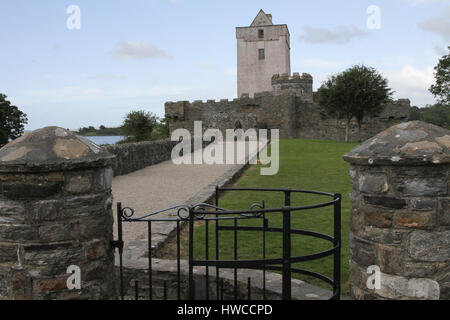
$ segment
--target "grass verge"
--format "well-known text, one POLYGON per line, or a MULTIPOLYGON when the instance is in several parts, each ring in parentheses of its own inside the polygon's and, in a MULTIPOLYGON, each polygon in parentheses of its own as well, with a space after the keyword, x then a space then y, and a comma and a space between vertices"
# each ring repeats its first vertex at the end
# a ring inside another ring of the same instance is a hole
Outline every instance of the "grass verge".
MULTIPOLYGON (((260 164, 249 167, 233 186, 240 187, 256 187, 301 189, 322 191, 342 194, 342 227, 341 231, 342 243, 342 294, 348 294, 349 252, 348 241, 350 205, 349 194, 351 187, 348 172, 348 164, 342 160, 342 155, 358 144, 332 141, 306 140, 280 140, 280 168, 278 174, 271 176, 260 176, 260 164)), ((260 203, 264 199, 266 208, 283 206, 284 198, 283 193, 239 192, 228 192, 221 195, 219 203, 220 207, 231 209, 249 209, 253 203, 260 203)), ((291 218, 292 228, 308 230, 333 235, 333 206, 317 209, 293 212, 291 218)), ((244 231, 238 233, 238 259, 260 258, 262 251, 262 233, 244 231)), ((292 235, 291 240, 292 256, 316 253, 330 248, 331 242, 306 236, 292 235)), ((332 277, 333 260, 331 256, 322 259, 294 264, 293 267, 314 271, 332 277)), ((266 240, 266 257, 282 257, 282 235, 275 233, 267 233, 266 240)), ((234 259, 233 242, 233 231, 220 231, 220 259, 234 259)), ((194 257, 200 259, 205 256, 205 242, 206 236, 204 223, 198 223, 195 229, 194 246, 194 257)), ((291 194, 291 206, 298 206, 330 201, 330 197, 306 194, 291 194)), ((209 234, 209 258, 215 257, 215 244, 214 223, 210 223, 209 234)), ((281 213, 271 213, 266 216, 271 227, 281 227, 282 223, 281 213)), ((294 277, 325 288, 331 288, 322 281, 311 277, 293 274, 294 277)), ((165 256, 172 255, 174 245, 172 240, 160 253, 165 256)), ((239 221, 239 225, 261 225, 261 220, 257 219, 239 221)), ((183 258, 187 258, 187 240, 185 235, 182 242, 182 252, 183 258)))

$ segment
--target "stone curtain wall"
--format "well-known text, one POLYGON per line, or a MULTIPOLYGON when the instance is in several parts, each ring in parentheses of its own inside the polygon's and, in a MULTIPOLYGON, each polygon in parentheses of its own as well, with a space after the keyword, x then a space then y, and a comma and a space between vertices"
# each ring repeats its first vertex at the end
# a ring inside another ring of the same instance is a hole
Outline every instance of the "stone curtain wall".
POLYGON ((204 130, 208 128, 216 128, 221 129, 225 134, 225 129, 232 129, 241 128, 245 130, 249 128, 255 128, 258 124, 258 118, 260 111, 260 99, 256 99, 246 97, 239 99, 235 99, 231 101, 226 99, 218 101, 213 100, 209 100, 205 102, 199 101, 195 101, 191 103, 187 101, 169 102, 165 103, 166 115, 169 119, 170 132, 176 129, 181 128, 187 129, 192 133, 193 131, 194 121, 202 121, 204 130))
MULTIPOLYGON (((170 132, 178 128, 184 128, 193 132, 194 121, 203 121, 205 131, 208 128, 218 128, 224 133, 226 129, 232 129, 241 128, 245 130, 252 128, 279 129, 281 138, 319 139, 345 141, 345 120, 324 117, 321 106, 314 101, 313 82, 312 75, 305 73, 294 73, 293 76, 275 74, 272 78, 272 91, 255 93, 253 98, 249 98, 249 94, 243 94, 240 98, 230 101, 226 99, 218 101, 210 100, 203 102, 199 100, 191 103, 187 101, 169 102, 165 103, 165 112, 169 122, 170 132)), ((377 117, 365 118, 359 131, 356 121, 352 121, 349 133, 349 141, 363 141, 394 125, 408 120, 410 113, 410 101, 406 99, 400 99, 391 103, 386 104, 383 112, 377 117)))
MULTIPOLYGON (((165 103, 166 116, 169 120, 170 132, 178 128, 185 128, 192 132, 194 121, 202 121, 204 130, 208 128, 220 128, 223 132, 227 129, 236 129, 239 125, 242 129, 257 128, 280 129, 280 138, 320 139, 345 141, 345 120, 330 118, 324 118, 319 104, 305 101, 288 90, 287 92, 280 92, 275 95, 270 92, 255 94, 254 98, 244 97, 230 101, 226 100, 219 101, 209 100, 207 102, 197 101, 191 103, 187 101, 169 102, 165 103)), ((410 102, 406 98, 386 105, 385 109, 379 117, 364 119, 360 132, 355 121, 352 122, 349 134, 350 141, 360 141, 371 137, 391 126, 408 120, 410 111, 410 102)))
POLYGON ((450 299, 450 131, 430 124, 416 121, 396 125, 361 144, 343 157, 350 163, 350 174, 353 188, 350 196, 352 204, 350 228, 350 283, 352 296, 357 299, 450 299), (382 273, 380 289, 372 290, 367 287, 367 268, 372 265, 378 265, 382 273))
MULTIPOLYGON (((319 139, 345 141, 345 126, 346 120, 327 117, 322 116, 320 104, 314 103, 302 103, 297 100, 296 119, 296 137, 302 139, 319 139)), ((368 117, 364 119, 361 125, 361 130, 359 130, 356 120, 352 120, 350 125, 349 136, 349 141, 363 141, 368 139, 380 132, 396 124, 403 122, 408 121, 410 110, 410 103, 408 99, 399 99, 399 100, 386 104, 382 113, 377 117, 368 117)))
POLYGON ((55 127, 47 127, 26 134, 0 149, 0 299, 106 299, 115 298, 114 258, 114 250, 110 245, 113 235, 113 226, 111 185, 113 174, 111 167, 112 156, 85 138, 79 137, 64 129, 55 127), (68 290, 67 280, 70 275, 66 272, 70 265, 78 266, 81 272, 80 289, 68 290))

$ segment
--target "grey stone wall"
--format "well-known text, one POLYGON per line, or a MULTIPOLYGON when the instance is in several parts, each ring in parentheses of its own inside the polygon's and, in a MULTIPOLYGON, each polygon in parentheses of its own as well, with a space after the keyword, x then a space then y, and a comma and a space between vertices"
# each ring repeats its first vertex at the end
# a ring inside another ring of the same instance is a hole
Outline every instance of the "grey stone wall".
MULTIPOLYGON (((297 100, 296 105, 295 123, 296 137, 303 139, 317 139, 345 141, 345 120, 324 116, 321 106, 317 103, 303 103, 297 100)), ((349 130, 349 141, 365 141, 378 133, 396 124, 408 121, 410 110, 410 102, 406 99, 399 99, 399 100, 386 104, 382 113, 377 117, 367 117, 363 120, 360 129, 355 119, 351 122, 349 130)))
MULTIPOLYGON (((105 146, 105 149, 110 153, 116 156, 112 163, 112 168, 115 176, 127 174, 161 162, 167 161, 171 159, 171 154, 173 147, 179 142, 168 139, 153 141, 148 141, 136 143, 118 144, 105 146)), ((191 141, 191 150, 196 151, 193 138, 191 141)), ((209 142, 203 142, 201 147, 205 147, 209 142)))
POLYGON ((164 161, 170 160, 172 148, 176 145, 177 142, 167 140, 152 141, 133 143, 110 145, 105 147, 107 151, 116 156, 112 166, 115 176, 127 174, 164 161))
POLYGON ((296 96, 288 92, 284 92, 277 95, 267 95, 259 97, 261 106, 260 111, 260 120, 262 124, 261 128, 276 129, 280 129, 280 138, 295 138, 295 132, 296 96))
POLYGON ((114 261, 113 250, 110 245, 113 235, 112 229, 113 225, 111 184, 113 175, 111 167, 112 156, 86 139, 79 137, 64 129, 55 127, 47 127, 24 135, 0 149, 0 299, 106 299, 115 298, 115 280, 113 275, 114 261), (73 264, 81 269, 81 289, 67 289, 67 268, 73 264))
POLYGON ((288 92, 293 94, 298 97, 300 101, 305 102, 313 102, 313 79, 310 74, 304 73, 300 76, 299 73, 294 72, 293 76, 289 76, 288 74, 283 74, 281 75, 277 74, 272 77, 272 91, 274 95, 277 95, 288 92))
MULTIPOLYGON (((223 131, 240 127, 245 130, 252 128, 280 129, 280 138, 320 139, 345 141, 345 120, 324 117, 322 108, 318 103, 312 102, 312 79, 304 75, 285 79, 274 80, 274 91, 255 94, 254 99, 246 96, 239 99, 214 101, 215 100, 187 102, 189 101, 169 102, 165 104, 166 117, 169 121, 170 132, 181 127, 193 132, 194 121, 202 121, 204 130, 208 128, 217 128, 223 131), (298 92, 303 85, 308 88, 303 94, 298 92)), ((363 120, 360 130, 355 120, 351 124, 349 134, 350 141, 363 141, 394 125, 408 120, 410 112, 410 102, 406 99, 401 99, 385 105, 384 111, 377 117, 369 117, 363 120)))
MULTIPOLYGON (((152 298, 156 300, 162 300, 164 296, 164 283, 166 284, 168 300, 178 300, 177 260, 169 260, 153 258, 152 271, 152 298)), ((138 295, 140 300, 149 300, 148 267, 148 258, 143 257, 133 261, 126 260, 123 270, 125 299, 135 299, 135 281, 138 281, 138 295)), ((251 278, 251 300, 263 300, 263 275, 261 270, 238 269, 237 274, 238 285, 237 290, 239 300, 248 300, 248 278, 251 278)), ((329 290, 323 289, 306 283, 297 279, 292 279, 292 300, 328 300, 332 294, 329 290)), ((282 296, 282 275, 271 272, 266 272, 266 290, 265 294, 267 300, 280 300, 282 296)), ((234 300, 234 269, 220 269, 219 279, 219 296, 221 287, 220 282, 223 281, 223 300, 234 300)), ((206 300, 206 272, 205 268, 194 267, 195 300, 206 300)), ((180 299, 189 299, 188 288, 188 261, 180 260, 180 299)), ((216 300, 217 284, 216 271, 214 267, 209 267, 209 300, 216 300)), ((116 268, 117 275, 120 268, 116 268)))
POLYGON ((350 163, 350 173, 352 185, 351 199, 352 205, 350 228, 350 284, 352 296, 357 299, 450 299, 450 142, 450 131, 430 124, 415 121, 396 125, 368 140, 345 155, 344 159, 350 163), (378 265, 382 274, 380 289, 372 290, 367 287, 367 268, 372 265, 378 265))
POLYGON ((257 99, 245 97, 240 99, 235 99, 231 101, 224 99, 219 101, 209 100, 205 102, 199 101, 195 101, 191 103, 187 101, 169 102, 165 103, 166 115, 169 120, 170 132, 176 129, 183 128, 193 132, 194 125, 194 121, 202 121, 204 130, 211 128, 216 128, 221 129, 225 134, 225 129, 232 129, 241 128, 245 130, 258 126, 259 121, 258 118, 260 111, 260 98, 257 99))

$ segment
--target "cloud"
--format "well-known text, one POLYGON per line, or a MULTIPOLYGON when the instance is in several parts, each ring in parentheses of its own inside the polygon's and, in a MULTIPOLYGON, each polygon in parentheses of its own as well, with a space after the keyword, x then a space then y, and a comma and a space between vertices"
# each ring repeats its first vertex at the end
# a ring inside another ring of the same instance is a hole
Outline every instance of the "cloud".
POLYGON ((443 56, 448 54, 448 49, 443 47, 437 46, 434 47, 435 53, 436 51, 438 55, 443 56))
POLYGON ((29 97, 36 100, 56 102, 77 101, 86 101, 100 96, 104 94, 102 90, 98 88, 94 88, 82 86, 67 86, 51 90, 28 90, 24 92, 25 96, 29 97))
POLYGON ((367 35, 368 33, 355 26, 339 26, 331 30, 329 29, 306 26, 303 27, 304 35, 299 37, 300 40, 306 42, 316 44, 328 43, 339 44, 344 44, 349 42, 354 39, 363 37, 367 35))
POLYGON ((96 74, 98 75, 94 75, 86 76, 87 81, 88 80, 121 80, 126 79, 126 76, 121 74, 96 74))
POLYGON ((312 58, 310 59, 304 59, 300 61, 305 67, 321 69, 342 69, 352 64, 348 61, 339 61, 329 60, 317 58, 312 58))
POLYGON ((423 5, 437 3, 445 3, 450 2, 450 0, 402 0, 403 2, 407 2, 413 5, 423 5))
POLYGON ((174 96, 185 94, 190 90, 190 87, 181 85, 155 85, 157 86, 145 87, 127 87, 114 90, 106 90, 99 88, 80 86, 69 86, 53 89, 55 90, 28 90, 24 92, 24 97, 29 98, 31 102, 37 101, 49 103, 60 103, 84 101, 95 101, 107 99, 119 99, 142 98, 174 96))
POLYGON ((140 59, 161 58, 170 58, 172 57, 167 51, 161 50, 149 43, 140 42, 136 41, 122 41, 119 46, 112 54, 115 59, 120 60, 136 60, 140 59))
POLYGON ((450 43, 450 6, 443 15, 432 17, 425 21, 419 24, 419 27, 424 30, 435 34, 441 37, 446 43, 450 43))
POLYGON ((432 66, 420 68, 410 65, 404 65, 401 69, 385 71, 381 73, 388 79, 390 87, 395 91, 394 96, 396 98, 409 98, 412 105, 423 106, 435 103, 433 96, 427 89, 434 83, 434 70, 432 66))
POLYGON ((149 97, 162 96, 160 97, 171 96, 178 96, 187 93, 190 89, 190 87, 182 85, 157 85, 147 88, 142 88, 132 87, 124 88, 119 90, 113 94, 115 98, 132 98, 149 97))

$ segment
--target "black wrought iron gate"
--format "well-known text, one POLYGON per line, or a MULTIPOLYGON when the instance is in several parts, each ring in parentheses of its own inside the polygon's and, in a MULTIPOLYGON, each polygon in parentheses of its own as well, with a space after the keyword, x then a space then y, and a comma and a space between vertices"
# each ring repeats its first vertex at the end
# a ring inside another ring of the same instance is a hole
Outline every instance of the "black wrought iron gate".
MULTIPOLYGON (((176 279, 176 299, 182 299, 181 271, 181 230, 186 223, 189 235, 188 244, 188 298, 194 300, 196 291, 194 267, 205 267, 204 291, 207 300, 211 298, 209 282, 215 281, 215 298, 224 299, 224 282, 221 276, 221 269, 230 269, 234 270, 233 281, 233 298, 238 299, 238 269, 253 269, 262 271, 262 297, 266 300, 266 272, 271 271, 281 272, 282 278, 282 293, 281 298, 287 300, 292 298, 291 294, 292 274, 304 274, 321 280, 333 287, 330 299, 340 299, 341 227, 341 195, 317 191, 300 190, 279 188, 238 188, 216 187, 215 200, 215 205, 200 203, 193 206, 181 205, 171 207, 134 218, 134 210, 130 207, 123 207, 121 203, 117 203, 117 212, 118 240, 113 241, 112 245, 118 248, 119 258, 120 298, 125 299, 123 269, 123 222, 147 223, 148 239, 148 299, 153 299, 152 258, 152 223, 157 222, 172 223, 176 224, 176 262, 177 266, 176 279), (219 206, 219 197, 222 192, 246 192, 244 191, 275 192, 284 194, 284 206, 275 208, 266 208, 264 202, 252 204, 248 210, 228 210, 219 206), (295 229, 291 228, 291 215, 299 211, 310 210, 324 207, 333 207, 332 213, 334 229, 334 236, 307 230, 295 229), (321 252, 299 256, 291 256, 291 235, 300 235, 323 239, 328 241, 333 245, 328 249, 321 252), (242 260, 238 258, 238 232, 260 232, 262 239, 262 251, 259 258, 242 260), (317 272, 292 267, 293 263, 319 259, 333 255, 333 274, 332 279, 317 272), (195 221, 203 221, 205 225, 205 247, 204 258, 200 259, 194 257, 194 225, 195 221), (301 206, 291 206, 291 197, 292 193, 303 193, 314 194, 332 198, 332 200, 316 204, 301 206), (275 258, 266 258, 266 247, 267 233, 282 233, 282 256, 275 258), (233 245, 233 259, 221 259, 219 247, 221 241, 225 241, 233 245), (269 221, 265 215, 272 214, 282 214, 282 227, 269 226, 269 221), (215 252, 214 257, 210 257, 210 242, 209 237, 213 226, 215 252), (222 240, 221 231, 232 231, 233 239, 222 240), (239 225, 239 222, 245 219, 261 220, 251 225, 239 225), (160 217, 162 213, 176 210, 176 216, 160 217), (211 281, 210 267, 216 271, 211 281)), ((252 299, 252 287, 251 278, 247 279, 247 298, 252 299)), ((139 284, 137 279, 134 284, 135 290, 135 299, 138 299, 139 284)), ((163 289, 163 299, 167 299, 167 284, 165 281, 163 289)))

